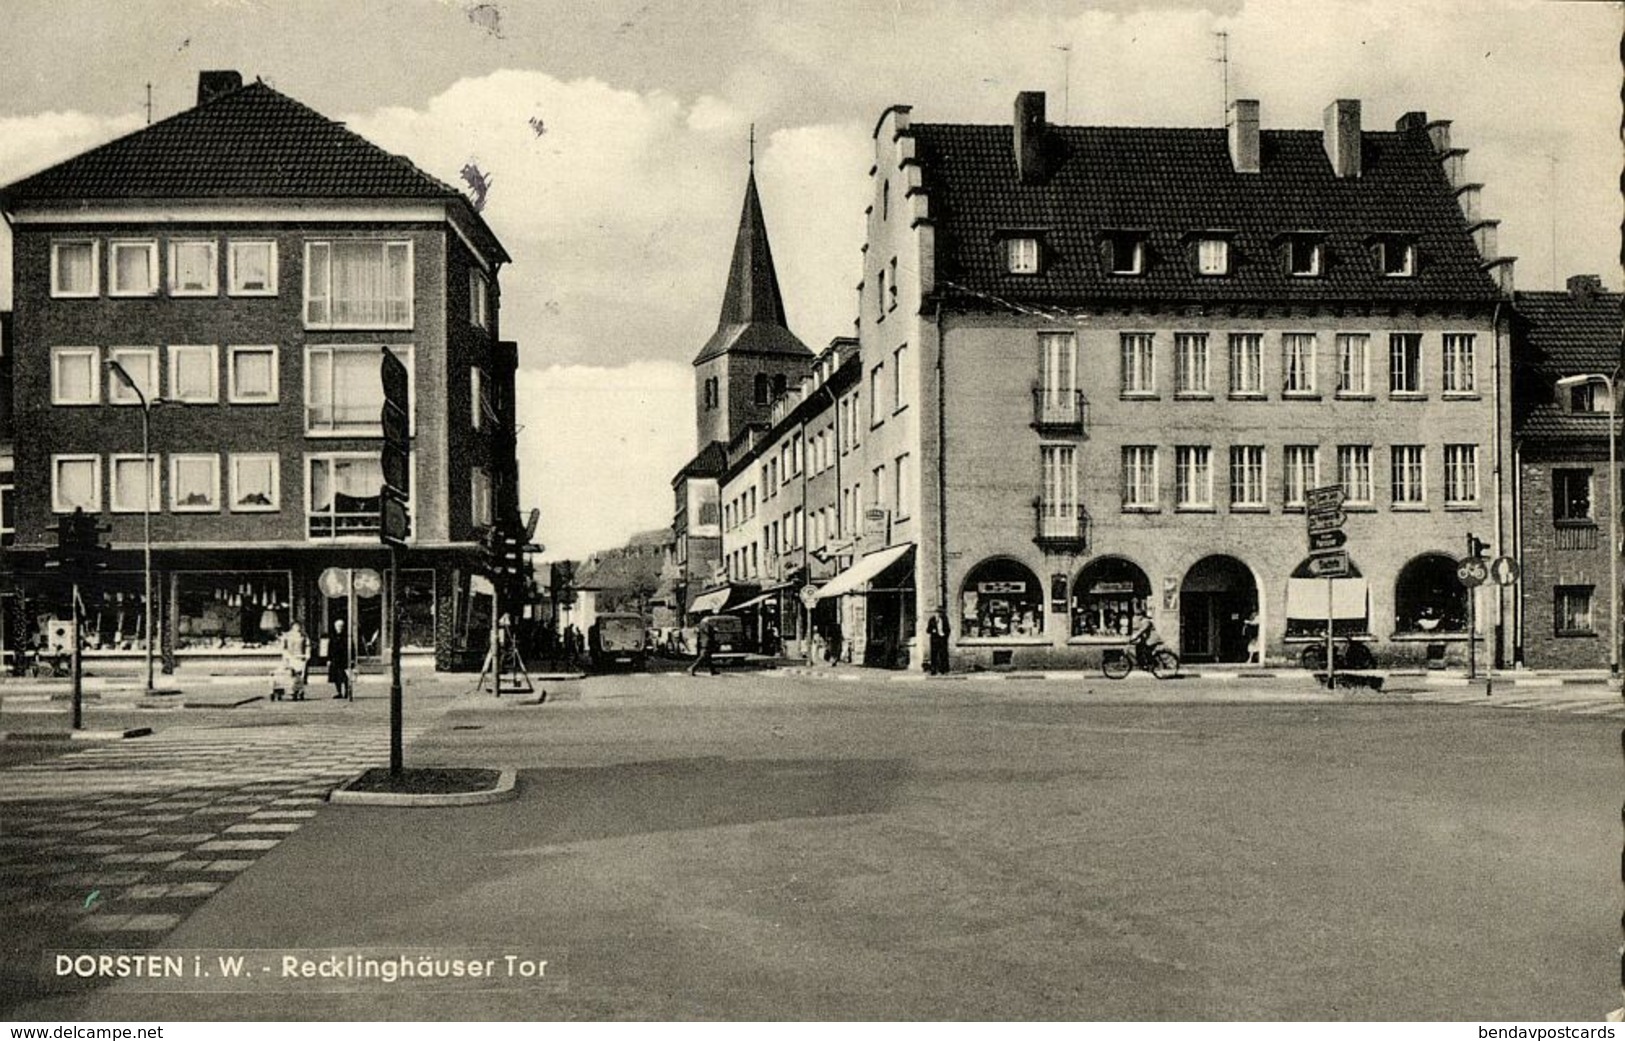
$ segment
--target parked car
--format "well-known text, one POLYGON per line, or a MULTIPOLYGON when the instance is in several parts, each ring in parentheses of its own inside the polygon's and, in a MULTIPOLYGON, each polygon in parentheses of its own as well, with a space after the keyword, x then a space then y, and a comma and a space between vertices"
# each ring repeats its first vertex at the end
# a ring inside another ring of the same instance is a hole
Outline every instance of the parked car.
POLYGON ((743 621, 737 616, 724 614, 711 616, 701 619, 698 628, 701 634, 709 632, 715 639, 714 659, 718 661, 740 660, 744 658, 746 651, 743 621))
POLYGON ((635 669, 645 668, 647 649, 647 631, 644 617, 631 613, 606 613, 598 616, 588 633, 589 652, 593 666, 600 668, 607 668, 619 665, 628 665, 635 669))

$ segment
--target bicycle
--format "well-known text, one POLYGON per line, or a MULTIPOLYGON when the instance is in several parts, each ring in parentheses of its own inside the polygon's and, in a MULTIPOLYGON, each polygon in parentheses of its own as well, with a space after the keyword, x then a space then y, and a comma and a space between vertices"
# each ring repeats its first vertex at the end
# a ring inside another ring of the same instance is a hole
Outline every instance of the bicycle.
MULTIPOLYGON (((1366 645, 1346 637, 1334 638, 1333 660, 1338 670, 1359 670, 1371 668, 1375 659, 1366 645)), ((1300 655, 1300 664, 1304 669, 1312 671, 1327 671, 1325 642, 1322 638, 1316 642, 1305 645, 1300 655)))
POLYGON ((1180 662, 1179 656, 1165 646, 1160 646, 1149 654, 1149 663, 1141 660, 1131 647, 1126 646, 1121 648, 1110 648, 1105 652, 1102 662, 1102 672, 1107 678, 1118 680, 1126 677, 1137 666, 1148 670, 1160 680, 1174 678, 1179 674, 1180 662))

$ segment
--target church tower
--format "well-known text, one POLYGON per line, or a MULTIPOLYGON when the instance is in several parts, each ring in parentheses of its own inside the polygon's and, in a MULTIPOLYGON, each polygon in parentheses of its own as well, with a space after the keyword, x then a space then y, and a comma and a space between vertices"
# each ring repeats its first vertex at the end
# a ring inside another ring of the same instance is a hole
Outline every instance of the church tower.
POLYGON ((697 450, 703 450, 711 441, 727 444, 748 425, 769 423, 775 395, 797 384, 809 372, 814 355, 788 328, 754 176, 754 161, 752 157, 741 216, 717 328, 694 360, 697 450))

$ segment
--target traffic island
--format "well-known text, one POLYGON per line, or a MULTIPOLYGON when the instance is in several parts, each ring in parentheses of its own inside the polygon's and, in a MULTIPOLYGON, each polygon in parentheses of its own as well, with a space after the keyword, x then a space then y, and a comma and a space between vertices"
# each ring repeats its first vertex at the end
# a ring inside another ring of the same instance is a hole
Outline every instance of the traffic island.
POLYGON ((329 794, 328 802, 340 805, 405 807, 451 807, 479 805, 507 800, 516 797, 517 770, 513 769, 451 768, 422 768, 404 769, 397 777, 384 767, 374 767, 343 784, 329 794))
POLYGON ((38 731, 0 732, 0 741, 26 741, 30 742, 73 741, 87 742, 112 741, 150 736, 153 732, 149 726, 121 729, 44 730, 38 731))

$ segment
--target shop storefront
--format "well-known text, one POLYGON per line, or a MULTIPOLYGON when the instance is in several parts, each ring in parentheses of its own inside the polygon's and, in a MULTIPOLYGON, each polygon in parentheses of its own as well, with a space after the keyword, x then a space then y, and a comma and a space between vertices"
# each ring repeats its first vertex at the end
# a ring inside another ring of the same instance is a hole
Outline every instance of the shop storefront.
POLYGON ((1093 562, 1082 570, 1075 581, 1071 612, 1071 636, 1104 640, 1126 638, 1136 614, 1149 613, 1152 593, 1150 580, 1138 566, 1123 558, 1103 558, 1093 562))
POLYGON ((968 574, 961 593, 960 634, 962 639, 996 639, 1012 637, 1038 637, 1044 634, 1045 613, 1044 590, 1036 575, 1018 561, 996 557, 981 563, 968 574))

